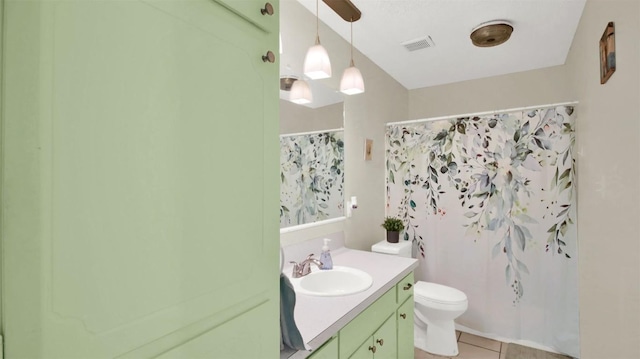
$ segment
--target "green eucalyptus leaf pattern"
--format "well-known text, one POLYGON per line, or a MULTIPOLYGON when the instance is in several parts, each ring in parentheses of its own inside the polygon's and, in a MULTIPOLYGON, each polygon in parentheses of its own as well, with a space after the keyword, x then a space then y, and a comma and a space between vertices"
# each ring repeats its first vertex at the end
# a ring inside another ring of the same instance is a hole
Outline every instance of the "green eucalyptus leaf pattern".
POLYGON ((280 228, 314 222, 343 216, 344 156, 344 132, 340 130, 327 132, 280 136, 280 228))
POLYGON ((526 262, 527 253, 534 251, 558 256, 557 260, 571 260, 576 254, 575 215, 575 162, 573 157, 575 116, 571 107, 560 106, 555 108, 407 124, 390 124, 386 130, 386 172, 387 215, 400 217, 405 223, 404 240, 413 240, 421 257, 425 258, 429 242, 429 228, 433 228, 436 218, 454 223, 460 228, 460 237, 491 242, 486 257, 503 262, 506 282, 513 292, 514 304, 518 303, 524 295, 525 277, 537 269, 526 262), (456 216, 455 222, 446 216, 456 216))

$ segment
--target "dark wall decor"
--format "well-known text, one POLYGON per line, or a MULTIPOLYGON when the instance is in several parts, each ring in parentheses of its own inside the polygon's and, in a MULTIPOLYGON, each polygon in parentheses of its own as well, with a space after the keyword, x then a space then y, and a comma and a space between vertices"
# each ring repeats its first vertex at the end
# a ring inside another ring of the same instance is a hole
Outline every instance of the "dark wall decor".
POLYGON ((600 40, 600 76, 601 84, 606 83, 610 77, 616 70, 615 47, 615 28, 613 22, 609 22, 600 40))

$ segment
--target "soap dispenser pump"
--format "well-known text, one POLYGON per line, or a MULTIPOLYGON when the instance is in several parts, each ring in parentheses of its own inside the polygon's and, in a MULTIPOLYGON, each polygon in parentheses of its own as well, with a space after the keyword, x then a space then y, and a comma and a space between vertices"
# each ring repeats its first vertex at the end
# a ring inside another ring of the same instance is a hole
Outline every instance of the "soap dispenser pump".
POLYGON ((329 270, 333 268, 333 264, 332 259, 329 248, 328 243, 332 239, 326 238, 324 240, 324 245, 323 245, 321 254, 320 259, 321 264, 320 269, 325 270, 329 270))

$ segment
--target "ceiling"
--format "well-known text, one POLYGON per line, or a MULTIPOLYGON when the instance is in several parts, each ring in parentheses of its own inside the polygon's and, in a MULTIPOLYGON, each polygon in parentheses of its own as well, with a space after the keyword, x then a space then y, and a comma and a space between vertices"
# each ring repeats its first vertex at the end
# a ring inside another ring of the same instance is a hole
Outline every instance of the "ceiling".
MULTIPOLYGON (((355 48, 409 90, 414 89, 536 69, 564 64, 585 4, 585 0, 350 0, 362 11, 362 18, 353 24, 355 48), (488 48, 473 47, 469 36, 472 30, 479 25, 492 20, 505 20, 512 24, 514 30, 510 40, 499 46, 488 48), (409 52, 401 43, 430 36, 436 46, 409 52)), ((332 51, 326 40, 334 35, 321 24, 320 38, 330 55, 333 68, 333 81, 325 84, 331 89, 337 89, 342 70, 348 63, 349 23, 344 21, 323 2, 319 0, 319 19, 346 41, 340 48, 332 51), (344 66, 335 66, 344 62, 344 66), (341 60, 334 60, 337 55, 341 60)), ((307 14, 289 14, 303 18, 296 26, 294 33, 309 46, 314 43, 316 0, 296 0, 307 10, 307 14)), ((301 59, 285 58, 284 53, 281 58, 283 66, 300 75, 304 54, 295 55, 301 59)), ((287 21, 281 17, 283 44, 286 54, 285 30, 287 21)), ((283 11, 291 7, 293 0, 281 0, 283 11)), ((363 71, 366 86, 367 78, 363 71)))

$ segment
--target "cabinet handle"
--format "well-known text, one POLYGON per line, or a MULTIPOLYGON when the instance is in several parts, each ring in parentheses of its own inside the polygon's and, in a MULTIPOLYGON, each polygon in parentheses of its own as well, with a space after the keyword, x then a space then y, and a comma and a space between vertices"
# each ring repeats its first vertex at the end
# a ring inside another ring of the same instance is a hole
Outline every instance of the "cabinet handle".
POLYGON ((275 56, 273 52, 272 51, 268 51, 265 56, 264 54, 262 57, 262 61, 265 62, 274 63, 275 61, 275 56))
POLYGON ((402 319, 406 319, 406 314, 405 313, 401 313, 400 316, 402 319))
POLYGON ((274 10, 272 4, 271 4, 268 2, 266 2, 264 8, 260 10, 262 15, 268 15, 270 16, 274 14, 274 10))
POLYGON ((409 290, 412 286, 412 284, 411 283, 407 283, 403 288, 405 290, 409 290))
POLYGON ((376 351, 376 346, 369 346, 369 350, 373 352, 374 354, 376 351))
POLYGON ((381 346, 383 346, 384 341, 382 340, 384 339, 377 339, 376 342, 377 343, 381 346))

